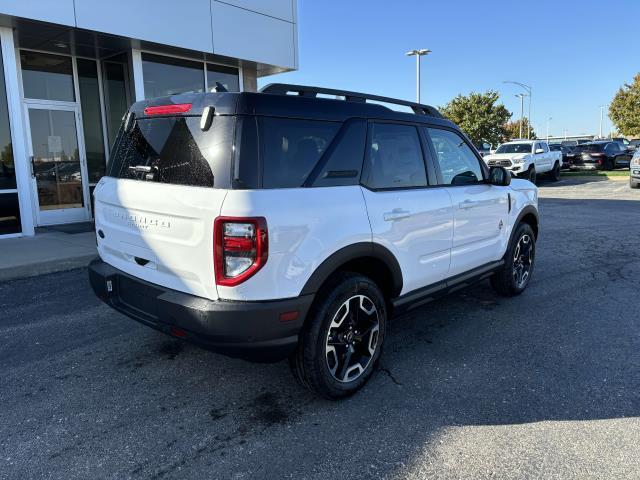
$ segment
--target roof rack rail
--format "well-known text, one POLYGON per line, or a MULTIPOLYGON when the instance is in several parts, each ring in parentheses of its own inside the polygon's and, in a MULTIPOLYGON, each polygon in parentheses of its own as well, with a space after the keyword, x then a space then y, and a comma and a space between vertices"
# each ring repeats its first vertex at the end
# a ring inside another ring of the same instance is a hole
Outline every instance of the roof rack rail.
POLYGON ((278 83, 273 83, 267 85, 260 90, 261 93, 284 95, 291 93, 295 93, 299 96, 316 98, 318 94, 322 94, 340 96, 344 97, 346 101, 361 103, 365 103, 369 100, 410 107, 415 114, 443 118, 443 115, 435 108, 430 106, 408 101, 387 97, 343 90, 309 86, 278 83))

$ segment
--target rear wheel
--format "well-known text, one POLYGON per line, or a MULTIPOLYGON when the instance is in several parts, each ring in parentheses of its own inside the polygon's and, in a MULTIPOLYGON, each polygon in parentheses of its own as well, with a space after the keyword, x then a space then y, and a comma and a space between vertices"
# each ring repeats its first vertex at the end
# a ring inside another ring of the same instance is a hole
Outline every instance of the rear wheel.
POLYGON ((606 159, 604 163, 604 169, 607 170, 614 170, 615 166, 615 160, 611 159, 606 159))
POLYGON ((550 170, 549 176, 551 180, 551 181, 556 182, 560 179, 560 165, 557 161, 551 171, 550 170))
POLYGON ((385 334, 387 314, 384 296, 375 283, 365 276, 353 273, 343 273, 331 280, 318 294, 301 335, 296 352, 290 358, 290 365, 294 375, 302 385, 319 395, 329 399, 337 399, 353 394, 364 385, 370 376, 380 355, 385 334))
POLYGON ((535 236, 533 230, 529 224, 525 223, 520 223, 517 227, 511 241, 504 258, 504 265, 494 275, 491 279, 491 283, 495 291, 501 295, 506 296, 515 296, 521 294, 526 288, 530 280, 533 269, 535 258, 535 236))

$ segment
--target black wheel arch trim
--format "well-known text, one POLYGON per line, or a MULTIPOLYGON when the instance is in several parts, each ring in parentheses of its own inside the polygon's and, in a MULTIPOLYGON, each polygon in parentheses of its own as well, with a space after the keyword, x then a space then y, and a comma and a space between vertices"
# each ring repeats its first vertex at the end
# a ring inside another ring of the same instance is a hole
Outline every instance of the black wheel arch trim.
POLYGON ((536 223, 536 227, 534 230, 537 239, 539 227, 539 214, 537 209, 532 205, 526 205, 518 215, 513 225, 513 227, 509 241, 511 242, 515 233, 517 227, 519 223, 521 223, 523 219, 526 215, 531 214, 535 217, 536 223))
POLYGON ((360 242, 342 248, 338 250, 325 259, 315 270, 305 284, 300 295, 305 295, 315 293, 319 290, 323 283, 335 272, 348 262, 365 257, 372 257, 384 262, 391 272, 393 289, 393 297, 397 296, 401 292, 403 284, 402 272, 399 264, 392 252, 382 245, 372 242, 360 242))

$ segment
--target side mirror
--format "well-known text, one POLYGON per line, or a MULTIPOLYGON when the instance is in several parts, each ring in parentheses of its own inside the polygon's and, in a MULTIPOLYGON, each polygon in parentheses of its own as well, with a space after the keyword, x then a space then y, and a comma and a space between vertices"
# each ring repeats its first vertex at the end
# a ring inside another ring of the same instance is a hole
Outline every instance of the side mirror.
POLYGON ((503 167, 499 166, 491 166, 489 173, 489 182, 491 185, 502 186, 506 186, 510 185, 511 181, 511 173, 503 167))
POLYGON ((536 149, 535 152, 535 154, 540 154, 544 153, 544 150, 539 148, 540 149, 536 149))

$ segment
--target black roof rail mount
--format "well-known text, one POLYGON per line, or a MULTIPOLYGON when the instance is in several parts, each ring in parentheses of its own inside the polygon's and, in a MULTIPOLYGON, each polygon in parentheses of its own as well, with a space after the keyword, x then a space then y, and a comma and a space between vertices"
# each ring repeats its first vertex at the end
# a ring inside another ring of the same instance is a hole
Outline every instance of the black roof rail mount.
POLYGON ((404 100, 381 96, 343 90, 309 86, 278 83, 273 83, 267 85, 260 90, 261 93, 284 95, 293 93, 299 96, 316 98, 318 94, 324 94, 344 97, 346 101, 361 103, 365 103, 369 100, 410 107, 416 115, 425 115, 440 118, 444 118, 440 112, 434 107, 404 100))

